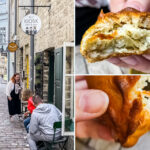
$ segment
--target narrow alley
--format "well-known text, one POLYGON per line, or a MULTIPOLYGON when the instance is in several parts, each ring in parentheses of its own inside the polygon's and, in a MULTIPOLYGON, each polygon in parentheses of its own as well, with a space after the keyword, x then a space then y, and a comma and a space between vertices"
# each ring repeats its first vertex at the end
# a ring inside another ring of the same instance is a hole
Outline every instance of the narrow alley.
POLYGON ((29 146, 26 139, 26 132, 22 122, 14 119, 11 122, 9 118, 7 102, 5 92, 6 84, 1 78, 0 80, 0 150, 29 150, 29 146))

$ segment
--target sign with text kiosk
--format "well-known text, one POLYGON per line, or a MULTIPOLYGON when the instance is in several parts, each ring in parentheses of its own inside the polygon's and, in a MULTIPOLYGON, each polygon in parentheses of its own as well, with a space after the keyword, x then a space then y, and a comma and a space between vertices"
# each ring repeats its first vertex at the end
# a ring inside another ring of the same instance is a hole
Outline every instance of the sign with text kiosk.
POLYGON ((21 27, 24 32, 29 35, 34 35, 38 33, 41 27, 41 20, 37 15, 33 14, 28 14, 30 15, 25 16, 22 21, 21 23, 21 27))

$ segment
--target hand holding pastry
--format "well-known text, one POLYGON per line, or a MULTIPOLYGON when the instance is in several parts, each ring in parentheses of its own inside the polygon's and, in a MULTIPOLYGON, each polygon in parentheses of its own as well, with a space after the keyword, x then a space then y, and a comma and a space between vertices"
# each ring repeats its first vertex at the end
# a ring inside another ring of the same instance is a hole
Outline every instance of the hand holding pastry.
POLYGON ((129 147, 133 146, 137 142, 140 137, 140 136, 144 134, 150 130, 150 86, 149 88, 150 81, 150 77, 148 76, 86 76, 86 79, 89 89, 101 90, 105 92, 109 97, 109 105, 106 112, 98 118, 97 117, 97 122, 99 119, 99 124, 103 125, 108 128, 112 130, 112 135, 116 142, 118 142, 125 147, 129 147))
POLYGON ((80 138, 87 138, 91 137, 92 138, 102 138, 108 140, 113 140, 110 133, 110 130, 109 130, 105 127, 101 125, 100 124, 100 123, 96 121, 96 118, 100 117, 103 113, 104 114, 108 106, 109 100, 107 94, 106 95, 103 91, 97 90, 88 89, 87 84, 84 78, 85 77, 77 77, 76 80, 76 136, 80 138))
POLYGON ((112 12, 117 12, 125 8, 129 7, 133 8, 142 12, 150 11, 150 1, 148 0, 110 0, 110 8, 112 12))
POLYGON ((81 42, 80 51, 83 56, 90 62, 95 62, 107 59, 112 63, 119 66, 124 67, 132 68, 146 73, 150 73, 150 12, 141 12, 144 11, 148 11, 150 8, 150 0, 112 0, 110 4, 112 12, 104 14, 102 10, 100 14, 96 23, 87 30, 84 35, 81 42))
MULTIPOLYGON (((121 67, 125 67, 132 68, 136 70, 138 70, 146 73, 150 73, 150 55, 144 55, 140 56, 134 56, 120 57, 116 57, 108 59, 110 62, 121 67)), ((142 12, 150 11, 150 1, 148 0, 126 0, 128 1, 122 0, 110 0, 110 8, 112 12, 117 12, 127 7, 129 7, 133 8, 142 12)))

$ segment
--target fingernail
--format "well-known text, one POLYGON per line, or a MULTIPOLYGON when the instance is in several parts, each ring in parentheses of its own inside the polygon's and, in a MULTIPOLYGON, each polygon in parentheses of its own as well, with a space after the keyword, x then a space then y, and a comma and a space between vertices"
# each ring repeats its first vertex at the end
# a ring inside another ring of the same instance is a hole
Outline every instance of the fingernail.
POLYGON ((127 57, 121 57, 120 59, 124 62, 129 65, 134 65, 132 66, 137 65, 137 61, 135 57, 134 59, 134 56, 129 56, 127 57))
POLYGON ((106 110, 108 106, 109 100, 108 96, 103 92, 99 90, 90 90, 86 92, 80 97, 79 106, 82 111, 90 113, 97 113, 102 112, 103 114, 106 110))

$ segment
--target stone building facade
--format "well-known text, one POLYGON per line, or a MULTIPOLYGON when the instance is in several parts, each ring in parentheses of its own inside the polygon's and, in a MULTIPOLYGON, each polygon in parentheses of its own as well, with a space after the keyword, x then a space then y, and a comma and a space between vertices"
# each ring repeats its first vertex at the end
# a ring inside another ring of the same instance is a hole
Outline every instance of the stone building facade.
MULTIPOLYGON (((74 40, 74 1, 72 0, 65 0, 61 1, 57 0, 46 0, 44 1, 36 0, 34 5, 40 5, 51 6, 48 8, 49 7, 37 8, 35 6, 35 14, 39 16, 41 20, 42 24, 42 25, 41 29, 37 35, 35 35, 35 57, 36 59, 36 54, 42 52, 44 57, 43 58, 43 64, 46 64, 49 59, 49 51, 53 51, 58 48, 63 47, 64 42, 73 42, 74 40)), ((17 38, 19 46, 20 49, 16 52, 17 57, 16 62, 16 71, 21 73, 25 84, 25 88, 29 88, 29 71, 28 71, 30 67, 29 61, 30 57, 30 36, 25 34, 22 30, 21 27, 21 22, 24 16, 30 13, 30 8, 20 8, 18 7, 17 14, 18 14, 17 19, 17 38)), ((46 91, 48 91, 48 87, 47 83, 48 79, 48 73, 49 69, 48 66, 44 65, 43 72, 44 76, 43 77, 43 90, 44 96, 43 94, 45 101, 48 97, 48 95, 46 95, 46 91)), ((21 0, 19 1, 18 2, 18 6, 25 5, 30 5, 30 0, 25 1, 21 0)), ((14 0, 12 0, 12 7, 14 7, 14 0)), ((12 25, 12 33, 14 27, 12 25)), ((13 33, 11 37, 13 38, 13 33)))
MULTIPOLYGON (((48 92, 47 94, 48 88, 48 82, 49 74, 48 76, 49 70, 49 65, 44 65, 49 63, 49 59, 50 52, 54 52, 56 50, 55 49, 63 47, 64 42, 73 42, 74 40, 74 1, 72 0, 65 0, 61 1, 57 0, 46 0, 44 1, 36 0, 34 5, 38 5, 49 6, 51 7, 38 7, 40 8, 35 7, 35 14, 39 16, 41 20, 42 24, 41 30, 39 32, 35 37, 34 43, 35 49, 35 58, 33 59, 36 59, 36 54, 37 56, 39 52, 44 57, 40 58, 42 59, 41 63, 43 63, 43 97, 45 101, 48 99, 48 92)), ((11 29, 11 41, 17 40, 17 45, 18 43, 19 48, 16 53, 16 72, 22 73, 22 77, 24 82, 24 88, 29 88, 30 84, 29 80, 30 68, 30 36, 24 33, 21 28, 21 22, 24 16, 30 13, 30 7, 25 7, 23 8, 18 6, 30 6, 31 4, 30 0, 25 0, 27 1, 21 0, 17 1, 17 34, 15 37, 14 32, 14 22, 15 18, 14 14, 15 8, 15 0, 11 0, 11 25, 10 23, 11 29)), ((36 80, 35 78, 35 82, 36 84, 36 80)))
MULTIPOLYGON (((71 79, 65 78, 65 82, 63 80, 63 66, 64 60, 62 59, 65 58, 65 62, 66 70, 72 70, 74 65, 72 62, 74 61, 73 55, 74 51, 73 47, 74 37, 74 0, 62 0, 64 1, 56 0, 45 0, 43 1, 39 0, 35 0, 35 6, 51 6, 49 7, 34 7, 34 13, 40 17, 42 24, 40 31, 35 35, 34 40, 34 62, 35 66, 34 70, 35 74, 34 80, 35 86, 35 92, 42 97, 45 102, 52 103, 62 110, 63 100, 62 101, 63 93, 59 92, 62 91, 62 85, 65 83, 66 91, 65 92, 65 116, 69 116, 73 120, 73 97, 71 97, 73 94, 73 90, 70 90, 71 84, 72 84, 71 79), (67 47, 73 50, 71 53, 66 49, 66 56, 64 57, 64 47, 64 43, 68 43, 72 46, 67 47), (67 56, 70 56, 72 60, 70 61, 67 56)), ((21 74, 25 89, 30 87, 30 36, 24 33, 21 28, 21 22, 24 16, 30 14, 30 7, 18 7, 20 6, 31 6, 31 0, 18 0, 17 2, 18 8, 17 6, 17 34, 15 37, 17 41, 19 48, 16 52, 16 72, 19 72, 21 74)), ((73 137, 69 138, 68 149, 73 149, 73 137)), ((11 40, 14 41, 14 26, 12 25, 11 28, 11 40)), ((12 16, 14 15, 14 8, 15 0, 11 0, 12 16)), ((14 24, 14 22, 12 19, 12 24, 14 24)), ((71 71, 70 74, 74 74, 71 71)), ((15 17, 10 17, 13 19, 15 17)), ((64 73, 67 74, 67 72, 64 73)))

